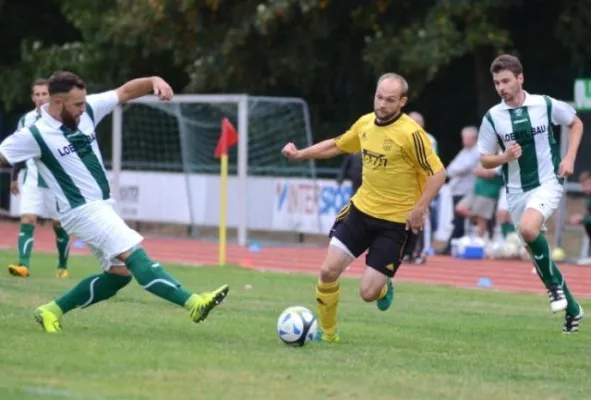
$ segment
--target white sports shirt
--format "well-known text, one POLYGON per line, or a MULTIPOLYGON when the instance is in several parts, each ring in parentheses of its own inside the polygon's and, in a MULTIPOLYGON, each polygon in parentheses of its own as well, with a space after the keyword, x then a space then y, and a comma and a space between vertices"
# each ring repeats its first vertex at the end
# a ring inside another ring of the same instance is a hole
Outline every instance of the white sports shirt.
MULTIPOLYGON (((33 159, 26 160, 26 168, 24 178, 24 184, 30 186, 37 186, 47 188, 47 184, 45 182, 38 174, 37 168, 33 159)), ((17 126, 17 130, 33 124, 39 119, 41 118, 41 114, 37 109, 33 109, 21 117, 18 122, 17 126)))
POLYGON ((47 113, 48 104, 41 107, 41 118, 35 123, 16 132, 5 139, 0 145, 0 153, 12 164, 33 158, 41 176, 56 197, 58 210, 61 213, 96 200, 106 200, 110 198, 110 190, 100 150, 96 139, 95 126, 117 106, 119 99, 115 91, 86 96, 86 111, 82 114, 77 130, 69 129, 47 113))
POLYGON ((548 182, 560 182, 558 175, 558 169, 561 159, 559 146, 554 136, 552 125, 570 125, 573 121, 576 111, 569 105, 545 95, 536 95, 525 93, 525 100, 522 106, 517 108, 512 108, 503 101, 490 109, 483 118, 480 128, 478 139, 478 147, 481 154, 488 155, 497 154, 499 146, 503 152, 511 142, 518 142, 522 149, 522 155, 516 160, 502 166, 503 174, 508 192, 515 193, 524 193, 548 182))

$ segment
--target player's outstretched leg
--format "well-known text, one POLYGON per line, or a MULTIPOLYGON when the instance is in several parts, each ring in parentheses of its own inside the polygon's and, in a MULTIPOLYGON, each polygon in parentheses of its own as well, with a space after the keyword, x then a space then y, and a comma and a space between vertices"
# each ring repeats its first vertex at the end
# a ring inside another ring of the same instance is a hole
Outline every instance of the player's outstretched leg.
POLYGON ((229 285, 224 285, 214 291, 197 294, 192 293, 183 288, 179 282, 174 278, 158 263, 151 260, 143 248, 137 247, 120 256, 137 281, 144 289, 157 296, 175 304, 185 307, 190 313, 191 319, 197 323, 205 320, 210 312, 218 305, 223 302, 229 291, 229 285))
POLYGON ((30 266, 30 259, 34 242, 34 233, 36 220, 35 216, 23 216, 21 218, 20 230, 17 243, 18 253, 18 263, 15 265, 10 265, 8 268, 9 273, 14 276, 21 277, 28 277, 30 274, 29 270, 30 266))
POLYGON ((340 340, 337 331, 337 310, 340 297, 340 285, 339 278, 342 273, 353 260, 354 258, 350 253, 343 248, 344 245, 337 239, 333 238, 328 249, 327 255, 322 265, 319 279, 316 288, 316 297, 319 320, 321 329, 319 338, 327 342, 336 342, 340 340))
POLYGON ((539 277, 547 288, 550 302, 550 307, 553 312, 565 311, 565 323, 562 330, 567 333, 576 332, 579 328, 581 322, 584 315, 582 308, 571 293, 563 276, 560 270, 554 262, 551 257, 550 247, 545 237, 538 226, 542 225, 541 215, 535 210, 527 209, 520 225, 520 232, 530 252, 539 277))
POLYGON ((62 227, 58 221, 53 221, 53 227, 56 237, 56 245, 58 252, 58 263, 56 276, 59 278, 67 278, 69 274, 67 269, 69 253, 70 236, 68 234, 62 227))
POLYGON ((111 298, 131 281, 131 275, 125 267, 113 267, 110 272, 90 276, 84 279, 63 296, 53 301, 38 308, 35 312, 35 319, 43 328, 46 332, 57 332, 61 330, 61 317, 66 313, 76 308, 85 308, 104 300, 111 298))

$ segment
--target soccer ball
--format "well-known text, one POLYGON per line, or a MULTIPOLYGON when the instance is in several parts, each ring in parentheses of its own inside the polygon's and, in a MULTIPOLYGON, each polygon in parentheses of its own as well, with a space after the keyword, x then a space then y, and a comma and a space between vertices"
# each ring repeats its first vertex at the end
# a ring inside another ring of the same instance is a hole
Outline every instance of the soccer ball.
POLYGON ((561 248, 557 248, 559 247, 555 248, 554 248, 551 253, 551 257, 554 262, 559 262, 557 263, 564 262, 566 258, 566 252, 561 248))
POLYGON ((497 241, 493 241, 495 242, 489 242, 485 247, 485 252, 486 256, 490 259, 495 259, 502 258, 503 256, 503 242, 497 241))
POLYGON ((503 252, 503 258, 509 259, 512 258, 516 258, 520 253, 520 246, 517 244, 511 241, 507 240, 503 245, 502 254, 503 252))
POLYGON ((317 332, 317 320, 314 314, 307 308, 300 306, 291 306, 284 310, 279 317, 277 323, 277 332, 281 340, 286 344, 299 347, 308 343, 313 339, 317 332))

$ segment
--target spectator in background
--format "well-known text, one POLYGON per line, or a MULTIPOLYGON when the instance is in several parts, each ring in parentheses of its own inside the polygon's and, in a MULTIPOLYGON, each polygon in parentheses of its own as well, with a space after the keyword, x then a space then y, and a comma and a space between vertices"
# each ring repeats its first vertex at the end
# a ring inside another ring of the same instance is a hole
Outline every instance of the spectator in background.
MULTIPOLYGON (((449 178, 449 184, 454 210, 463 197, 471 193, 474 187, 475 181, 475 177, 472 171, 480 164, 480 154, 477 145, 478 129, 474 126, 465 126, 461 132, 463 148, 450 163, 447 168, 447 173, 449 178)), ((445 248, 441 252, 441 254, 451 254, 451 240, 463 237, 465 234, 464 224, 466 219, 461 215, 454 212, 453 230, 445 248)))
POLYGON ((503 238, 507 238, 509 234, 516 232, 515 227, 513 223, 509 212, 506 193, 507 190, 505 186, 503 186, 500 192, 497 209, 496 218, 496 222, 500 225, 503 238))
MULTIPOLYGON (((437 219, 439 195, 437 195, 432 202, 429 208, 429 219, 431 227, 428 233, 426 230, 424 234, 418 236, 414 247, 408 248, 404 258, 404 262, 416 264, 422 264, 426 262, 425 247, 426 242, 430 245, 432 238, 432 234, 437 228, 437 219)), ((424 117, 419 113, 414 111, 407 114, 408 116, 414 120, 421 128, 425 129, 424 117)), ((430 141, 435 154, 438 154, 438 143, 434 136, 427 132, 426 133, 430 141)))
POLYGON ((490 223, 493 219, 497 207, 497 203, 504 183, 500 167, 496 169, 486 169, 479 165, 472 171, 476 177, 473 191, 462 199, 457 205, 455 209, 456 213, 466 218, 470 218, 477 226, 477 236, 483 239, 492 238, 493 234, 490 223))
MULTIPOLYGON (((419 113, 414 111, 407 114, 411 118, 421 126, 421 128, 425 129, 425 125, 423 116, 419 113)), ((438 154, 438 143, 434 136, 432 135, 428 132, 426 132, 428 137, 431 142, 433 149, 436 154, 438 154)))
POLYGON ((361 153, 356 153, 354 154, 348 154, 344 156, 344 159, 341 165, 339 173, 337 177, 337 182, 339 186, 346 180, 350 180, 352 184, 352 190, 351 197, 354 195, 361 185, 362 181, 362 160, 361 153))
POLYGON ((583 192, 587 198, 587 208, 585 214, 575 214, 570 217, 570 223, 574 225, 583 225, 588 236, 591 240, 591 171, 583 171, 579 176, 579 180, 583 192))

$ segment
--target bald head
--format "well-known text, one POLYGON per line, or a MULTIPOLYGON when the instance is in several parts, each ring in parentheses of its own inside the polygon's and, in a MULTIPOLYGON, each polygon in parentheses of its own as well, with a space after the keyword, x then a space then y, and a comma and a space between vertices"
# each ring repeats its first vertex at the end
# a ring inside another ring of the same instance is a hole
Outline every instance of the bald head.
POLYGON ((395 118, 401 111, 407 101, 408 84, 402 76, 392 73, 385 73, 378 79, 374 101, 374 111, 378 122, 385 123, 395 118))
POLYGON ((424 128, 424 119, 422 115, 420 113, 412 111, 407 115, 412 119, 422 128, 424 128))
POLYGON ((398 91, 398 96, 406 96, 408 92, 409 86, 405 78, 395 73, 385 73, 379 77, 377 85, 378 90, 381 86, 384 89, 393 89, 398 91))

